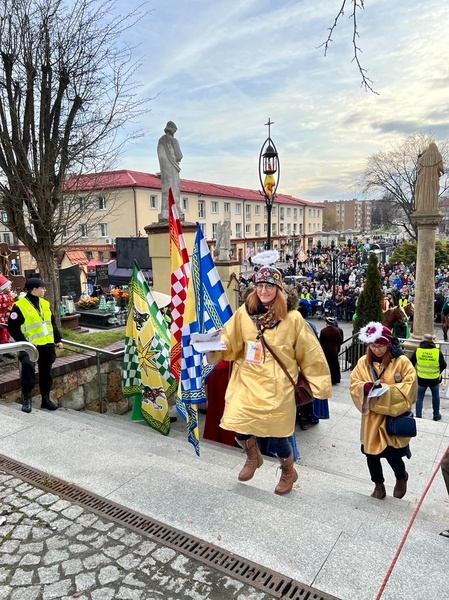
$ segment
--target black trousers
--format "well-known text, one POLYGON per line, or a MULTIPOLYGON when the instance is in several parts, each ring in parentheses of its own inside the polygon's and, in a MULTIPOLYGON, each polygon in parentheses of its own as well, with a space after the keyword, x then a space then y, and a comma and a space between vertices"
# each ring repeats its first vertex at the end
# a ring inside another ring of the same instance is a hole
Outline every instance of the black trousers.
POLYGON ((381 459, 385 458, 391 467, 395 475, 396 479, 404 479, 406 472, 405 465, 403 459, 404 456, 410 457, 410 451, 408 446, 405 448, 395 448, 388 446, 379 454, 375 455, 365 453, 362 446, 362 452, 366 455, 367 463, 372 482, 376 484, 384 483, 383 469, 382 468, 381 459))
MULTIPOLYGON (((39 355, 37 364, 39 373, 39 388, 42 396, 48 396, 50 392, 53 380, 51 373, 51 369, 56 357, 55 347, 54 344, 45 344, 37 347, 39 355)), ((31 361, 27 353, 21 351, 19 354, 19 360, 21 363, 21 385, 23 393, 31 392, 35 385, 35 363, 31 361)))

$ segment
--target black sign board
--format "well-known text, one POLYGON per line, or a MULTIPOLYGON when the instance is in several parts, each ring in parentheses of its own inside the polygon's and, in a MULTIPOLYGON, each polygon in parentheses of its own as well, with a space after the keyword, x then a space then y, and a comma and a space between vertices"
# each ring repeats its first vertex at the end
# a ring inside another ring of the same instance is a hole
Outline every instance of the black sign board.
POLYGON ((147 270, 152 268, 151 259, 149 255, 148 237, 122 238, 118 237, 116 240, 116 254, 117 268, 128 269, 133 269, 133 260, 136 259, 140 269, 147 270))
POLYGON ((99 265, 96 265, 96 284, 103 288, 108 288, 109 286, 109 279, 108 264, 103 264, 99 265))
POLYGON ((73 300, 78 300, 81 295, 81 286, 79 265, 72 265, 71 267, 63 268, 58 270, 59 280, 59 288, 61 297, 66 296, 70 296, 73 300))

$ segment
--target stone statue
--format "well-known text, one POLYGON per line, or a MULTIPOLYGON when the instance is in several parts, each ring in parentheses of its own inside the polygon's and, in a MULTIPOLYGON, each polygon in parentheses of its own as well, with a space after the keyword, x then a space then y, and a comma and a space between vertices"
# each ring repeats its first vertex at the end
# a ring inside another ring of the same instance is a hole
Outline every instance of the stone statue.
POLYGON ((415 211, 432 212, 438 211, 438 199, 440 187, 439 178, 444 172, 442 157, 435 143, 433 141, 424 152, 418 157, 417 174, 417 179, 415 193, 415 211))
POLYGON ((216 247, 215 254, 219 261, 225 260, 229 260, 231 246, 230 242, 231 234, 231 225, 230 220, 226 220, 217 224, 216 235, 216 247))
POLYGON ((159 221, 169 220, 168 197, 169 188, 171 188, 178 211, 180 219, 184 221, 184 216, 180 208, 180 166, 179 164, 183 157, 178 140, 174 136, 177 130, 176 124, 169 120, 164 130, 165 134, 158 140, 157 152, 159 161, 161 177, 161 190, 162 194, 161 205, 161 212, 159 215, 159 221))

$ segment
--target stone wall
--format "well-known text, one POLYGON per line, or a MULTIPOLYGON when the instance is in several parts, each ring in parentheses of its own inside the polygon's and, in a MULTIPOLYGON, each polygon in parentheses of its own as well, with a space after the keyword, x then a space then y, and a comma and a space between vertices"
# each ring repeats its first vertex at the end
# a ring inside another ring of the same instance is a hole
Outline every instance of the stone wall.
MULTIPOLYGON (((52 373, 54 379, 50 399, 61 407, 69 408, 75 410, 88 410, 100 412, 99 384, 97 360, 94 354, 86 355, 72 354, 57 358, 53 366, 52 373)), ((100 364, 100 373, 103 402, 103 412, 122 414, 131 410, 132 400, 123 397, 121 389, 123 358, 106 357, 102 356, 100 364)), ((3 401, 10 402, 21 402, 21 395, 19 369, 0 375, 0 394, 3 401)), ((40 406, 41 399, 38 384, 33 391, 33 405, 40 406)), ((114 351, 123 348, 123 344, 119 343, 107 348, 107 350, 114 351)), ((38 382, 38 373, 36 378, 38 382)))

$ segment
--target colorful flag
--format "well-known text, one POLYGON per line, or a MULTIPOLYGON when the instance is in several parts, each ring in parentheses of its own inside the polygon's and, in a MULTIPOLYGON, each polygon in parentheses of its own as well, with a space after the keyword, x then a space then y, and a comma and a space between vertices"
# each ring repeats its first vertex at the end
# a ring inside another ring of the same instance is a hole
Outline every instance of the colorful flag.
POLYGON ((182 332, 180 385, 178 392, 187 411, 188 439, 193 445, 198 456, 199 454, 199 440, 196 404, 206 402, 204 380, 214 367, 203 364, 204 353, 196 352, 190 342, 191 333, 207 333, 220 329, 232 315, 232 310, 227 299, 225 291, 199 224, 197 224, 197 230, 191 262, 191 273, 186 300, 182 332))
POLYGON ((170 311, 171 323, 170 327, 171 339, 170 366, 171 371, 175 379, 179 381, 181 365, 181 342, 183 318, 188 284, 190 273, 189 257, 185 243, 177 207, 175 203, 171 187, 169 190, 169 221, 170 243, 171 275, 171 298, 170 311))
POLYGON ((128 308, 128 317, 125 335, 125 348, 123 378, 123 390, 124 396, 133 398, 133 405, 131 419, 135 421, 145 419, 150 426, 164 435, 168 435, 170 428, 169 408, 167 398, 176 391, 177 383, 170 371, 170 338, 167 325, 153 297, 146 281, 135 260, 134 261, 128 308))

